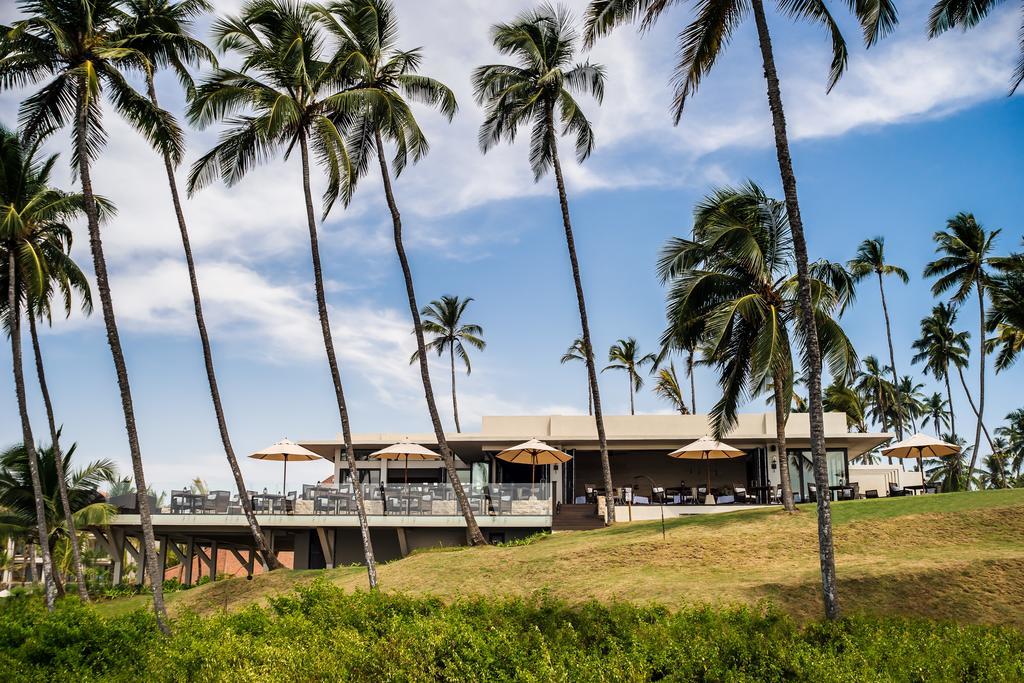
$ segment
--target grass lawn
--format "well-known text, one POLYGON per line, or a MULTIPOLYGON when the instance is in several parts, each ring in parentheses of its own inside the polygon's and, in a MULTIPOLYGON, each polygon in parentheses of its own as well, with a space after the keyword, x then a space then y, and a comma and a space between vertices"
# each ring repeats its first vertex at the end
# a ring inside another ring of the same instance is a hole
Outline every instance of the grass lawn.
MULTIPOLYGON (((450 549, 422 552, 380 567, 381 586, 388 591, 446 596, 471 595, 528 595, 542 590, 572 603, 590 599, 661 603, 669 606, 749 604, 767 600, 800 620, 820 617, 816 516, 813 505, 805 505, 796 516, 773 510, 751 510, 722 515, 694 516, 667 521, 667 538, 662 539, 660 522, 638 522, 595 531, 558 533, 524 546, 450 549)), ((841 604, 847 612, 912 615, 976 623, 1001 623, 1024 627, 1024 490, 1002 490, 834 503, 833 509, 841 604)), ((365 588, 365 572, 358 566, 322 571, 281 571, 247 580, 231 579, 168 595, 168 607, 174 614, 187 610, 204 613, 241 607, 322 576, 347 589, 365 588)), ((117 613, 146 604, 142 596, 100 604, 105 613, 117 613)))

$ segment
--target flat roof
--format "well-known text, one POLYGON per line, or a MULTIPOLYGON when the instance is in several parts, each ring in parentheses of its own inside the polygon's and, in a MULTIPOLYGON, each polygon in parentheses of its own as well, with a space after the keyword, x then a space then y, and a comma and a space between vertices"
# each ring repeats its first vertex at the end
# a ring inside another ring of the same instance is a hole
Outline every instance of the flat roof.
MULTIPOLYGON (((498 450, 535 437, 566 449, 597 449, 598 442, 594 417, 579 415, 547 415, 543 416, 484 416, 479 432, 446 433, 445 437, 458 454, 498 450)), ((705 414, 689 415, 614 415, 603 418, 609 448, 616 450, 670 450, 711 433, 710 418, 705 414)), ((825 413, 826 444, 832 448, 845 448, 852 459, 894 438, 892 433, 853 433, 848 430, 845 413, 825 413)), ((723 439, 738 446, 752 447, 776 440, 775 413, 748 413, 739 415, 736 427, 723 439)), ((435 446, 437 442, 434 433, 378 432, 353 434, 353 446, 359 450, 374 449, 404 440, 435 446)), ((795 412, 789 418, 786 430, 787 446, 806 447, 810 444, 809 415, 795 412)), ((340 434, 331 439, 303 439, 298 442, 326 459, 333 460, 335 450, 344 444, 340 434)))

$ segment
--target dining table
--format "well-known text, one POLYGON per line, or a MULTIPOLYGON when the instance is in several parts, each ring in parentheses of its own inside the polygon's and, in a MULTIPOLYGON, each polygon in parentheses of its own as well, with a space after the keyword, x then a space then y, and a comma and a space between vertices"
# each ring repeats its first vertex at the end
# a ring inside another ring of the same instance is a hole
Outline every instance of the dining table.
MULTIPOLYGON (((259 493, 252 496, 253 501, 262 500, 267 501, 267 508, 270 514, 284 514, 287 510, 285 501, 287 500, 286 496, 279 494, 263 493, 259 493), (280 511, 274 509, 280 507, 280 511)), ((254 508, 258 506, 254 502, 254 508)))

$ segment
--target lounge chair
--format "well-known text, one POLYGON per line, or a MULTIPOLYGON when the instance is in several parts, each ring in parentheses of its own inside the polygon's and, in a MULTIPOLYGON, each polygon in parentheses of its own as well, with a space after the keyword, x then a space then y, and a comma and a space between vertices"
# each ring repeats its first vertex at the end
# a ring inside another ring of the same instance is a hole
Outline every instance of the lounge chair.
POLYGON ((905 496, 912 495, 912 492, 894 483, 890 482, 888 485, 888 494, 890 497, 899 496, 905 496))
POLYGON ((865 491, 864 495, 866 499, 879 499, 879 492, 875 489, 871 489, 865 491))
POLYGON ((734 489, 735 503, 748 503, 753 501, 749 498, 745 487, 736 486, 734 489))
POLYGON ((807 498, 808 502, 817 502, 817 494, 816 485, 812 484, 808 484, 808 496, 807 498))

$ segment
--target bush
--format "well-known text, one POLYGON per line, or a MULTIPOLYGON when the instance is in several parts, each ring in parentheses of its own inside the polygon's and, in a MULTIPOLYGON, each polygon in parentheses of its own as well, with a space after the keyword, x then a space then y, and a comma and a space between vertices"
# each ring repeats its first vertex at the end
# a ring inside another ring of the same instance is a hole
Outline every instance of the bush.
POLYGON ((1024 678, 1024 634, 1012 628, 969 626, 901 618, 856 617, 802 627, 772 609, 689 609, 673 613, 658 605, 640 606, 622 603, 570 606, 542 595, 532 599, 464 599, 448 604, 437 599, 365 592, 347 593, 321 580, 292 593, 271 599, 269 606, 206 617, 187 615, 175 620, 171 637, 159 636, 151 615, 141 611, 114 618, 100 617, 93 608, 68 599, 49 615, 34 596, 0 606, 0 679, 91 681, 253 680, 564 681, 722 680, 736 681, 1017 680, 1024 678))

